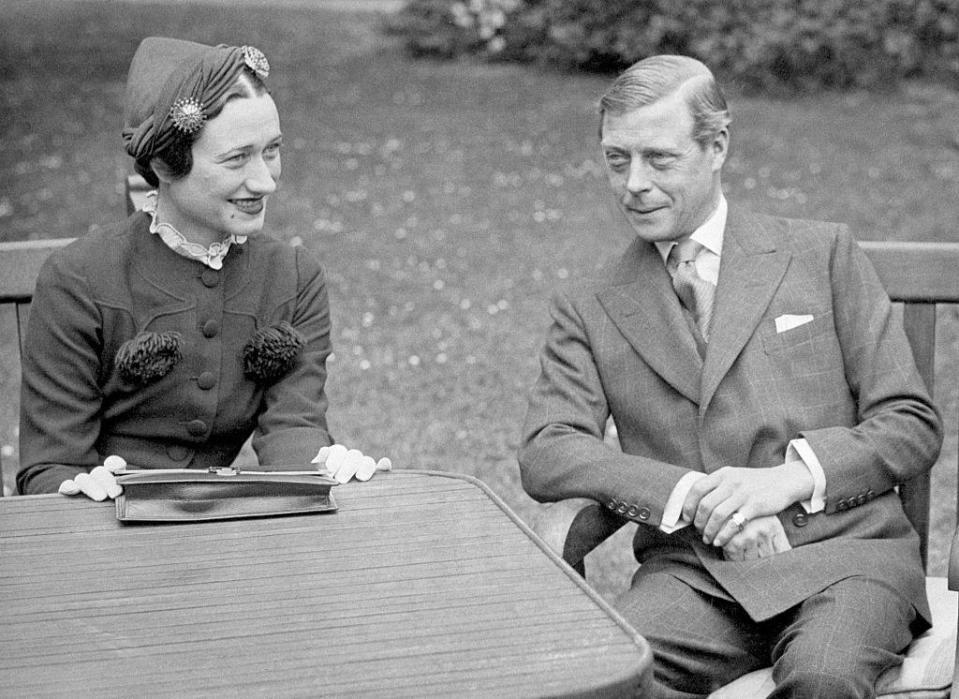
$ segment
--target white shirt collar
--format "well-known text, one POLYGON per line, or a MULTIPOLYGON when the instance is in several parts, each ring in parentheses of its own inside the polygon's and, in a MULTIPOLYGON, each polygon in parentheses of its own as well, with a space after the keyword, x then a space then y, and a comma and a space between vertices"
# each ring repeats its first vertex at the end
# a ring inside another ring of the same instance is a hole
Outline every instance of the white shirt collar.
MULTIPOLYGON (((703 247, 693 264, 696 268, 696 272, 703 280, 715 285, 719 283, 719 259, 723 249, 723 240, 726 230, 726 214, 729 209, 726 199, 720 191, 719 198, 719 203, 703 224, 689 236, 703 247)), ((656 242, 656 248, 662 256, 664 265, 676 241, 656 242)))
MULTIPOLYGON (((724 195, 720 192, 720 198, 717 207, 704 223, 691 234, 690 238, 701 244, 705 249, 714 254, 718 259, 721 255, 728 209, 728 205, 724 195)), ((658 250, 665 265, 672 247, 677 244, 677 241, 658 241, 654 243, 658 250)))

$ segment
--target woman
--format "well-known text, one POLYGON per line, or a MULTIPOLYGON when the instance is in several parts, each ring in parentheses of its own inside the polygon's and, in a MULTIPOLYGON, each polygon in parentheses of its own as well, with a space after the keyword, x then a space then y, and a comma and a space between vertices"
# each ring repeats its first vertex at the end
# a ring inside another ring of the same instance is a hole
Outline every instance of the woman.
MULTIPOLYGON (((152 204, 115 227, 85 236, 52 256, 39 274, 23 356, 19 488, 20 493, 83 492, 98 499, 117 494, 117 485, 102 466, 128 463, 137 468, 217 468, 230 466, 250 433, 262 469, 302 466, 332 441, 326 423, 325 362, 331 351, 328 299, 322 267, 305 251, 262 234, 266 205, 280 175, 281 131, 276 107, 264 84, 270 64, 255 47, 212 46, 153 36, 141 42, 131 64, 126 88, 123 139, 137 171, 157 190, 152 204)), ((316 455, 339 481, 370 477, 378 465, 360 453, 337 445, 316 455)))

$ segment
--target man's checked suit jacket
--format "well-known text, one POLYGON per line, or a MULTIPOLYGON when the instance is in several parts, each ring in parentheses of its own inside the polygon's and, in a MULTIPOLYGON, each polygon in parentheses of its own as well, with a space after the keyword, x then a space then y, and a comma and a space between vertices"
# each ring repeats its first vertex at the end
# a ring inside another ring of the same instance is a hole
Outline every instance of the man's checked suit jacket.
POLYGON ((553 297, 553 320, 541 358, 541 374, 532 391, 520 454, 524 488, 542 502, 582 496, 614 507, 640 525, 636 537, 637 556, 644 565, 663 567, 703 591, 735 599, 756 620, 767 619, 845 577, 864 573, 887 583, 913 603, 922 618, 929 619, 917 535, 905 517, 894 486, 931 467, 941 446, 941 423, 915 367, 909 345, 873 268, 843 225, 753 215, 730 205, 708 347, 701 359, 659 254, 653 246, 637 239, 622 257, 596 275, 553 297), (789 440, 804 436, 822 464, 827 482, 825 511, 809 515, 797 503, 779 515, 793 550, 754 562, 726 562, 720 549, 704 545, 691 526, 667 536, 658 529, 669 493, 687 470, 710 472, 724 466, 762 468, 782 464, 789 440), (813 316, 810 321, 778 333, 775 318, 785 315, 813 316), (622 452, 602 442, 608 416, 615 420, 622 452))

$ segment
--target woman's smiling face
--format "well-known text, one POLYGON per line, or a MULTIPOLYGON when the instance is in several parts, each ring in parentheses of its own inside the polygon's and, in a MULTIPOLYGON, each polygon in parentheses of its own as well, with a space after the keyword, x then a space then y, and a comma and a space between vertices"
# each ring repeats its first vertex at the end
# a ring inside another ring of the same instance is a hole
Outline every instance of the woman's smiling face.
POLYGON ((276 190, 281 171, 280 145, 282 140, 277 109, 271 96, 265 93, 257 96, 232 98, 226 103, 218 116, 206 123, 192 147, 192 168, 185 177, 162 181, 158 211, 163 222, 171 224, 191 242, 207 245, 227 238, 231 235, 250 236, 259 233, 263 228, 267 198, 276 190))

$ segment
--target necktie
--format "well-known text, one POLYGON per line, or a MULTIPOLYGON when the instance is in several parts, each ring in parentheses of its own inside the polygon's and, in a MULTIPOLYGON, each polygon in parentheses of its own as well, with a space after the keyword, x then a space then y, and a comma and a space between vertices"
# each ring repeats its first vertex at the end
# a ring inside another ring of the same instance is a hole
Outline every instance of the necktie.
POLYGON ((715 291, 715 285, 702 279, 697 272, 694 261, 704 246, 688 238, 672 248, 667 260, 667 268, 672 277, 674 288, 683 306, 692 316, 703 339, 707 341, 715 291))

